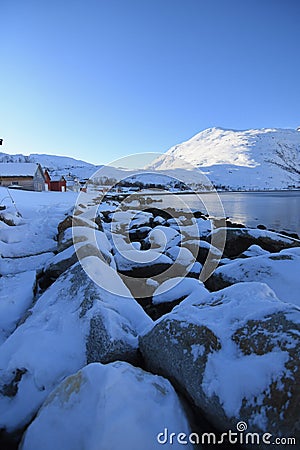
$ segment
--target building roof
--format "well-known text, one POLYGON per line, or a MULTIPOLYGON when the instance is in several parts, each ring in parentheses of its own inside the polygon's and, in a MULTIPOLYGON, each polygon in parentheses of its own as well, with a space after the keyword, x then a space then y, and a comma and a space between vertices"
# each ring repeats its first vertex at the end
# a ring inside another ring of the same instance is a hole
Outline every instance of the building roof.
POLYGON ((53 181, 57 182, 60 181, 65 181, 65 178, 61 175, 53 175, 55 176, 51 176, 51 180, 49 181, 53 181))
POLYGON ((21 177, 28 176, 33 177, 35 174, 39 166, 39 164, 35 163, 0 163, 0 176, 3 177, 21 177))

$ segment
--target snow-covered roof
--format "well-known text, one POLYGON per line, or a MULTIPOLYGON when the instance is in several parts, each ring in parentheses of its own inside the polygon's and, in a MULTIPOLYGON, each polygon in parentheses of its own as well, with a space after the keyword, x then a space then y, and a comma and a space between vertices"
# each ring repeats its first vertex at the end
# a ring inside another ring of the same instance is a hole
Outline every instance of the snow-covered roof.
POLYGON ((65 178, 61 175, 53 175, 55 176, 51 176, 51 181, 63 181, 64 179, 65 178))
POLYGON ((0 163, 0 176, 4 177, 25 176, 34 176, 36 172, 38 167, 38 163, 0 163))

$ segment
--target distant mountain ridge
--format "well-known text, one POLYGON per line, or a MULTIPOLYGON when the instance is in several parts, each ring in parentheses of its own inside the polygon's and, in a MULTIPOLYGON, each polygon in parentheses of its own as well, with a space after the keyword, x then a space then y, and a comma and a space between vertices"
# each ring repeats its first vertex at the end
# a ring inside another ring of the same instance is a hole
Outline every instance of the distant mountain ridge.
POLYGON ((285 189, 293 187, 300 187, 300 131, 290 129, 253 129, 241 131, 218 128, 209 128, 199 133, 187 141, 172 147, 163 155, 159 157, 146 168, 158 170, 192 168, 197 168, 204 172, 215 185, 228 187, 232 189, 285 189))
POLYGON ((27 156, 26 155, 18 154, 12 155, 4 153, 0 153, 0 162, 7 162, 24 163, 33 162, 41 164, 42 167, 49 170, 50 174, 55 175, 68 175, 69 173, 74 176, 80 178, 88 178, 94 174, 94 172, 102 166, 97 166, 87 162, 69 157, 63 156, 52 155, 42 154, 31 154, 27 156))
POLYGON ((209 128, 199 133, 187 141, 172 147, 164 154, 157 158, 143 170, 139 170, 140 176, 135 175, 136 171, 127 171, 108 166, 96 165, 69 157, 43 154, 33 154, 26 156, 21 154, 11 155, 4 153, 0 153, 0 162, 36 162, 48 169, 51 175, 69 175, 82 179, 90 178, 97 170, 101 169, 99 176, 104 176, 119 180, 134 175, 134 180, 155 180, 160 183, 163 175, 184 181, 196 188, 200 179, 199 170, 220 190, 276 190, 300 188, 300 131, 289 129, 254 129, 239 131, 220 128, 209 128), (150 175, 157 171, 157 177, 150 175))

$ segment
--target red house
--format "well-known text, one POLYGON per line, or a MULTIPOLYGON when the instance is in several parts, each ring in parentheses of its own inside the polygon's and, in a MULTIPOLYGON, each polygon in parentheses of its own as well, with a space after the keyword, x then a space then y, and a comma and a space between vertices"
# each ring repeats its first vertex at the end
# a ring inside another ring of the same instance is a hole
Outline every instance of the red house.
POLYGON ((45 190, 49 191, 51 190, 50 181, 51 183, 51 178, 47 169, 46 168, 44 172, 45 182, 45 190))
POLYGON ((48 188, 48 190, 53 191, 65 192, 66 190, 66 179, 62 176, 54 176, 51 178, 48 171, 46 169, 44 173, 45 177, 45 183, 48 188))

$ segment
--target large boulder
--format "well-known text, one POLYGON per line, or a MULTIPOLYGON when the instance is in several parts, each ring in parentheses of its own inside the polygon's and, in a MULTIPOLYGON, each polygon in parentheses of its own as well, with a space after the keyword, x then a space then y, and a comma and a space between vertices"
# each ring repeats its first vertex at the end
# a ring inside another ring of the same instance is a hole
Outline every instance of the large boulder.
POLYGON ((98 229, 98 225, 92 220, 91 219, 86 217, 82 214, 79 216, 72 215, 74 216, 69 215, 62 221, 59 223, 57 228, 58 230, 58 234, 63 233, 66 229, 78 226, 88 227, 94 229, 98 229))
POLYGON ((171 312, 154 323, 153 328, 145 333, 140 339, 140 348, 148 367, 152 372, 168 377, 190 400, 199 412, 199 418, 203 415, 220 431, 236 430, 236 424, 241 421, 247 422, 249 432, 268 433, 278 437, 282 436, 300 438, 300 420, 298 412, 300 389, 300 365, 299 361, 300 327, 300 311, 294 305, 281 302, 265 283, 240 283, 204 297, 197 302, 182 303, 171 312))
MULTIPOLYGON (((73 230, 75 231, 75 228, 71 227, 67 228, 60 233, 59 232, 58 237, 57 252, 61 252, 65 250, 69 247, 73 245, 74 241, 73 230)), ((88 230, 89 230, 93 231, 94 230, 87 227, 83 227, 80 226, 76 227, 76 243, 86 241, 88 240, 87 231, 88 230)))
POLYGON ((300 241, 274 232, 259 229, 241 228, 228 228, 224 231, 224 228, 218 228, 208 235, 208 239, 214 239, 214 244, 217 248, 221 248, 225 231, 226 231, 226 242, 224 250, 224 254, 228 257, 234 257, 238 256, 250 247, 250 246, 255 244, 270 252, 278 252, 284 249, 292 247, 300 247, 300 241))
MULTIPOLYGON (((164 429, 174 432, 180 432, 185 434, 186 438, 190 435, 190 427, 184 410, 171 384, 164 378, 150 374, 125 362, 117 362, 105 365, 97 363, 91 364, 64 380, 47 398, 36 417, 24 435, 20 450, 50 450, 54 448, 67 450, 96 449, 151 450, 160 448, 165 438, 164 429)), ((171 447, 179 449, 183 445, 178 442, 177 435, 172 441, 171 447)), ((192 449, 192 444, 186 439, 187 443, 185 448, 192 449)))
POLYGON ((106 363, 120 359, 136 362, 138 355, 138 334, 147 326, 151 325, 151 320, 133 298, 114 270, 97 257, 90 256, 84 260, 90 271, 94 268, 102 279, 102 287, 93 282, 78 263, 58 278, 54 284, 44 292, 32 308, 26 319, 0 347, 0 430, 10 433, 23 427, 28 424, 45 398, 63 378, 75 372, 88 363, 96 361, 106 363), (118 289, 119 295, 108 292, 110 282, 118 289))
MULTIPOLYGON (((63 273, 80 259, 89 256, 96 256, 104 261, 111 266, 115 268, 115 262, 112 254, 110 253, 112 248, 104 232, 92 229, 88 227, 78 227, 73 227, 72 240, 74 241, 75 245, 68 246, 49 260, 45 266, 39 282, 42 289, 46 288, 50 285, 63 273)), ((65 233, 67 241, 61 241, 68 243, 72 229, 68 228, 65 233)))
POLYGON ((258 281, 267 283, 274 291, 277 296, 283 301, 293 303, 300 307, 299 281, 298 277, 300 272, 300 247, 299 249, 299 255, 293 253, 293 250, 285 250, 279 253, 275 253, 244 259, 239 259, 228 264, 218 268, 211 277, 207 280, 206 284, 209 289, 215 291, 239 282, 258 281))

